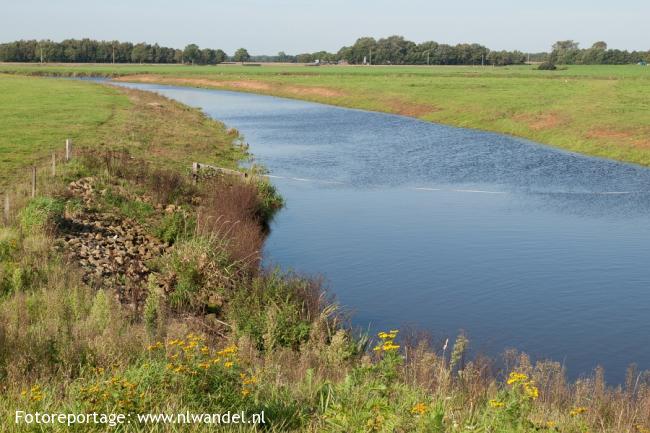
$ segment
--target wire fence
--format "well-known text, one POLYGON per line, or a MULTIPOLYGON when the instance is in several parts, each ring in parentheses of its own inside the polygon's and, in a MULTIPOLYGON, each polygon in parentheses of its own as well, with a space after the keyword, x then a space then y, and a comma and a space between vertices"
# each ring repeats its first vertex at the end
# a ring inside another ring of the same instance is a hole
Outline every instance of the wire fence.
POLYGON ((52 180, 60 175, 60 167, 73 159, 73 145, 71 139, 66 139, 64 146, 57 150, 51 152, 50 157, 44 159, 38 164, 33 165, 25 170, 20 170, 8 185, 4 189, 0 196, 2 197, 2 224, 5 226, 12 224, 15 220, 19 209, 30 199, 47 191, 53 184, 52 180))

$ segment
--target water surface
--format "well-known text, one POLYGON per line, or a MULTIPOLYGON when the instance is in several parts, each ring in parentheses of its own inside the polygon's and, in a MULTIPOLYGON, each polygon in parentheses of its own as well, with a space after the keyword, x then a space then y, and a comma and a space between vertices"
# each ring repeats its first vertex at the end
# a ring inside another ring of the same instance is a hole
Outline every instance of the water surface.
POLYGON ((461 328, 467 331, 475 351, 495 355, 512 346, 539 358, 550 358, 563 362, 573 377, 590 372, 598 364, 604 365, 610 382, 620 382, 629 363, 636 362, 640 368, 650 369, 650 266, 650 170, 631 165, 577 155, 508 136, 427 123, 408 118, 244 93, 141 84, 131 86, 157 92, 203 110, 211 116, 243 132, 257 160, 268 167, 288 205, 275 219, 266 247, 267 262, 298 271, 323 275, 339 301, 353 311, 355 324, 375 330, 417 326, 441 338, 454 337, 461 328))

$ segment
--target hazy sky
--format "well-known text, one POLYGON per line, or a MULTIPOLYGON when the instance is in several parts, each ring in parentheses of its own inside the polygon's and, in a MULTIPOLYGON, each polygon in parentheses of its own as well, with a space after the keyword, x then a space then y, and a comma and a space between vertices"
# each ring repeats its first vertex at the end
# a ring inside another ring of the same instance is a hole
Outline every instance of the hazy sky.
POLYGON ((281 50, 294 54, 321 50, 336 51, 342 46, 351 44, 360 36, 382 37, 397 34, 417 42, 432 40, 445 43, 478 42, 492 49, 517 49, 528 52, 545 51, 558 39, 575 39, 585 48, 598 40, 605 40, 611 48, 650 50, 650 0, 469 0, 236 0, 112 0, 108 1, 78 0, 0 0, 0 41, 4 42, 19 39, 41 39, 88 38, 153 43, 180 48, 189 43, 196 43, 202 47, 221 48, 231 54, 237 47, 245 47, 253 54, 274 54, 281 50))

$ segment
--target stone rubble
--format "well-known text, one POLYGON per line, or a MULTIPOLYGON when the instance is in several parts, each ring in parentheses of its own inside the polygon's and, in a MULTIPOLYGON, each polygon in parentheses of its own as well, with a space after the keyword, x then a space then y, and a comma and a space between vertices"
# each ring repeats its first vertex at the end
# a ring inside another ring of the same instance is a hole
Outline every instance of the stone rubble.
POLYGON ((146 282, 151 271, 146 263, 153 258, 159 257, 171 248, 145 231, 137 222, 127 218, 121 218, 111 214, 91 211, 96 192, 93 187, 91 178, 85 178, 69 184, 69 191, 75 196, 81 198, 84 203, 83 211, 73 216, 68 217, 61 238, 65 244, 65 250, 70 258, 82 268, 84 283, 115 289, 120 301, 135 308, 146 298, 146 282))

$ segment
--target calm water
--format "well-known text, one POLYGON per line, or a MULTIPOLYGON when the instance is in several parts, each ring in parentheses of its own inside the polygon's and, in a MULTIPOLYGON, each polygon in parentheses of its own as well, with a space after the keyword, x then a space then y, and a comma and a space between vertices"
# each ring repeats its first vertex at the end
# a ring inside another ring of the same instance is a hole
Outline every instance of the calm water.
POLYGON ((353 311, 355 324, 375 330, 409 326, 424 328, 440 338, 454 337, 460 328, 466 330, 476 351, 494 355, 511 346, 528 352, 536 358, 550 358, 564 362, 572 376, 587 373, 599 363, 606 368, 608 381, 620 382, 629 362, 650 370, 650 223, 650 169, 571 154, 512 137, 421 122, 413 119, 250 94, 150 85, 136 85, 202 109, 211 116, 241 130, 258 160, 269 168, 288 206, 276 218, 266 248, 267 262, 299 271, 324 275, 338 300, 353 311))

